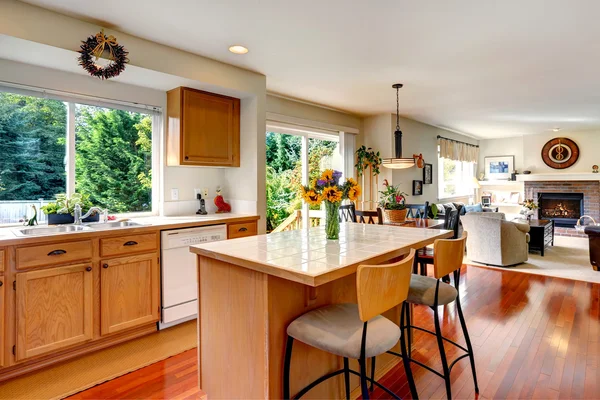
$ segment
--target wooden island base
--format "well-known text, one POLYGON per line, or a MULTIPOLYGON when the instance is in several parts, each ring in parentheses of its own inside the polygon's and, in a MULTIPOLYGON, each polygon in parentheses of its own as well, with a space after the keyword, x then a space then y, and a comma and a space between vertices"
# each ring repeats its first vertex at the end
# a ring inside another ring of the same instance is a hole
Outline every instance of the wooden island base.
MULTIPOLYGON (((310 310, 330 304, 356 302, 356 274, 351 274, 316 287, 306 285, 211 258, 198 255, 199 275, 199 385, 209 398, 282 398, 282 375, 287 326, 297 317, 310 310)), ((320 376, 343 367, 343 359, 303 344, 297 341, 293 348, 290 383, 292 395, 320 376)), ((307 393, 303 398, 344 398, 343 374, 322 383, 307 393)), ((377 357, 376 379, 398 363, 400 359, 388 354, 377 357)), ((395 308, 384 314, 393 321, 399 321, 399 308, 395 308)), ((359 387, 358 377, 351 376, 351 386, 353 390, 359 387)), ((351 359, 351 368, 358 371, 358 362, 351 359)))

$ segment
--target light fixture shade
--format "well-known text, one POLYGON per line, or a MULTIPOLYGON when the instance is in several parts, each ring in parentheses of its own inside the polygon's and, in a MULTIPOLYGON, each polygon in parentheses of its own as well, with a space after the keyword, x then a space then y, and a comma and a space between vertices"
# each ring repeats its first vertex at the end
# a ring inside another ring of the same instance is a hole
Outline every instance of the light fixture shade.
POLYGON ((409 168, 414 167, 415 163, 414 158, 384 158, 382 161, 382 166, 391 169, 405 169, 409 168))

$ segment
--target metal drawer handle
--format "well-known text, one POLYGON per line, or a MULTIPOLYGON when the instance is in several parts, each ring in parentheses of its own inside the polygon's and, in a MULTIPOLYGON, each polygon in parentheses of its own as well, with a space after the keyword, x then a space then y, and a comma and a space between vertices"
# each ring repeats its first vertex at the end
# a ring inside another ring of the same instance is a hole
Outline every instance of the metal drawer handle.
POLYGON ((103 264, 103 268, 106 269, 110 266, 107 264, 103 264))
POLYGON ((246 227, 241 227, 243 228, 239 228, 238 231, 239 232, 244 232, 248 230, 246 227))
POLYGON ((3 282, 1 280, 0 283, 0 287, 3 286, 3 282))
POLYGON ((88 272, 92 271, 92 267, 88 266, 87 268, 86 266, 86 271, 88 272))
POLYGON ((53 256, 65 254, 68 252, 66 250, 58 249, 53 251, 52 251, 47 254, 49 256, 53 256))
POLYGON ((129 241, 125 243, 124 242, 124 246, 131 246, 138 245, 138 242, 134 241, 129 241))

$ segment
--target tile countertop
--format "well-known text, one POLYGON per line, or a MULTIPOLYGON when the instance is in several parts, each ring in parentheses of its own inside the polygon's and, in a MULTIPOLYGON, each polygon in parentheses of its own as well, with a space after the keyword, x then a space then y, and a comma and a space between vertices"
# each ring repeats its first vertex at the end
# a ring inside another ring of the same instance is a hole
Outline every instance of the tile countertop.
MULTIPOLYGON (((133 234, 164 229, 184 228, 240 221, 253 219, 258 220, 260 216, 247 214, 240 214, 225 213, 221 214, 198 215, 180 216, 156 216, 133 218, 123 218, 140 224, 139 226, 123 227, 106 230, 96 230, 90 229, 86 231, 54 233, 46 235, 24 236, 18 235, 14 232, 22 229, 31 228, 26 226, 13 226, 0 228, 0 246, 19 244, 51 240, 55 240, 59 237, 80 238, 117 233, 120 234, 133 234)), ((48 225, 38 225, 33 229, 48 227, 48 225)))
POLYGON ((348 223, 343 223, 340 228, 340 240, 326 240, 324 228, 320 227, 303 230, 288 231, 236 239, 225 242, 215 242, 191 246, 190 251, 203 256, 223 261, 312 286, 317 286, 353 273, 358 265, 362 263, 378 264, 407 253, 413 248, 417 249, 433 243, 435 239, 451 237, 453 231, 445 230, 348 223))

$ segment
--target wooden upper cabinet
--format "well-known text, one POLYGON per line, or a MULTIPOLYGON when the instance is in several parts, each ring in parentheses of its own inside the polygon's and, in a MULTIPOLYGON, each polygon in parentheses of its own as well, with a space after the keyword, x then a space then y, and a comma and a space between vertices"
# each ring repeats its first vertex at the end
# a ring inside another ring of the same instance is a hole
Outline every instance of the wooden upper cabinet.
POLYGON ((101 335, 110 334, 156 321, 159 319, 159 270, 158 257, 156 253, 147 254, 101 261, 101 276, 100 280, 101 294, 101 335))
POLYGON ((59 350, 67 347, 85 342, 92 339, 93 315, 93 276, 91 264, 87 263, 20 273, 16 273, 16 359, 21 360, 59 350))
POLYGON ((167 144, 167 165, 198 166, 216 166, 239 167, 240 163, 240 99, 206 92, 189 88, 180 87, 167 92, 167 115, 168 121, 167 144))

